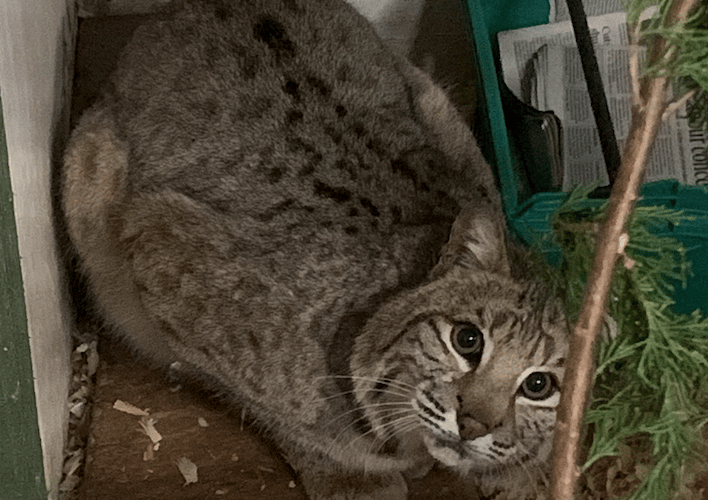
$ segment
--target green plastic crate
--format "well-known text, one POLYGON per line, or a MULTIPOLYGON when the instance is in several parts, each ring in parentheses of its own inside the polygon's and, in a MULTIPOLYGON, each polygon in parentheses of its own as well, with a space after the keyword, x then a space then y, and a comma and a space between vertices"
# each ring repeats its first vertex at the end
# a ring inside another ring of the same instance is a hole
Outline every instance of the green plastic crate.
MULTIPOLYGON (((547 23, 549 12, 548 0, 462 0, 468 17, 467 21, 476 55, 475 63, 480 84, 479 108, 475 121, 475 131, 484 154, 496 171, 510 228, 515 235, 528 244, 540 245, 549 257, 558 252, 543 240, 550 231, 549 218, 556 210, 564 197, 563 192, 535 192, 523 181, 528 175, 518 155, 513 154, 513 138, 509 135, 502 104, 501 93, 503 84, 499 64, 496 34, 503 31, 547 23)), ((662 205, 683 209, 686 214, 696 216, 696 220, 674 227, 667 224, 661 231, 677 238, 689 251, 687 255, 692 263, 692 274, 686 288, 678 288, 675 294, 676 311, 688 313, 700 307, 703 314, 708 314, 708 190, 701 187, 682 185, 672 179, 646 184, 643 188, 640 204, 662 205)))

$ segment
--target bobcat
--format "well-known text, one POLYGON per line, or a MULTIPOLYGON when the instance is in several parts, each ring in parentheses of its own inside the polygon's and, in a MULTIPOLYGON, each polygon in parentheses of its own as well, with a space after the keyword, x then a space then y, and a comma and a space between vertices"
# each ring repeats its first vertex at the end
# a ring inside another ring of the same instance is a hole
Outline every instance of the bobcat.
POLYGON ((83 115, 73 133, 65 156, 62 197, 69 232, 95 300, 106 321, 140 353, 163 368, 177 362, 185 373, 215 385, 268 431, 299 475, 312 500, 406 499, 406 474, 424 471, 437 461, 483 483, 514 489, 546 470, 567 349, 567 322, 558 302, 543 285, 530 279, 526 254, 508 240, 495 180, 471 133, 441 90, 421 71, 386 48, 369 24, 344 0, 191 0, 166 19, 152 21, 137 30, 101 99, 83 115))

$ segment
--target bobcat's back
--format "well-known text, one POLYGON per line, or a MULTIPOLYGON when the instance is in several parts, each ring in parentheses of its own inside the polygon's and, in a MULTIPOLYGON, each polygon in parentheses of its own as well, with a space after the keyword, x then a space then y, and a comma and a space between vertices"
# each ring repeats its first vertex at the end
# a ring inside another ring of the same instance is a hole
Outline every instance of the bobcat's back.
MULTIPOLYGON (((240 2, 214 1, 194 3, 172 20, 141 27, 123 56, 106 97, 83 118, 69 154, 65 198, 70 227, 78 249, 95 243, 129 265, 142 302, 174 310, 159 320, 179 331, 202 315, 207 297, 239 294, 229 314, 240 329, 262 322, 295 326, 288 314, 335 317, 325 311, 336 302, 342 310, 364 305, 373 295, 421 280, 429 271, 460 207, 480 190, 496 201, 492 177, 471 138, 440 90, 421 73, 389 52, 365 21, 342 2, 324 1, 311 8, 306 1, 258 1, 240 2), (96 242, 97 228, 104 228, 113 241, 96 242)), ((223 322, 223 313, 212 311, 223 322)))

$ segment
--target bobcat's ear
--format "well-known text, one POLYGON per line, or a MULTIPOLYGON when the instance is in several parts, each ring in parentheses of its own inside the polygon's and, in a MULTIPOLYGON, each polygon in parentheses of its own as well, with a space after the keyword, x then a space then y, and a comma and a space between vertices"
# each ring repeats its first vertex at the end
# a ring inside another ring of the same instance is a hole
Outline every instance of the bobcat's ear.
POLYGON ((430 275, 434 278, 442 276, 455 266, 471 269, 493 272, 509 275, 510 271, 506 245, 506 222, 501 212, 489 203, 470 202, 463 209, 453 224, 448 242, 442 247, 440 259, 430 275))

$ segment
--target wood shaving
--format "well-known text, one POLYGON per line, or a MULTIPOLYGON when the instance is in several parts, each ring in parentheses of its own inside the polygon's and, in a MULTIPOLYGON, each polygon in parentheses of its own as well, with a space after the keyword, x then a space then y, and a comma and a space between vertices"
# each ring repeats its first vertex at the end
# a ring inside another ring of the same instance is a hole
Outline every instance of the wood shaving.
POLYGON ((150 461, 155 459, 155 452, 159 450, 160 442, 163 438, 162 436, 155 427, 155 422, 154 418, 142 417, 139 422, 142 432, 149 437, 151 441, 143 454, 143 461, 150 461))
POLYGON ((60 495, 63 498, 70 494, 77 488, 80 483, 81 479, 79 475, 74 474, 72 475, 66 475, 59 485, 59 489, 60 495))
POLYGON ((180 472, 185 480, 184 486, 189 484, 198 482, 198 478, 197 467, 192 461, 185 457, 181 457, 176 464, 180 472))
POLYGON ((81 481, 85 459, 85 448, 92 409, 91 400, 95 383, 95 377, 99 364, 99 356, 97 350, 97 337, 94 331, 82 331, 76 330, 72 332, 75 347, 71 354, 72 379, 71 380, 70 395, 67 400, 68 418, 68 435, 64 451, 64 462, 62 470, 62 478, 59 485, 58 498, 62 500, 72 500, 78 497, 77 488, 81 481))
POLYGON ((163 439, 161 434, 157 430, 154 425, 155 425, 155 419, 151 418, 144 417, 140 419, 139 423, 142 429, 142 432, 146 435, 151 439, 152 443, 157 444, 163 439))
POLYGON ((145 410, 143 410, 129 403, 125 402, 121 400, 116 400, 113 405, 113 409, 126 413, 137 416, 149 417, 149 413, 145 410))
POLYGON ((63 466, 63 470, 64 478, 60 484, 59 489, 61 493, 67 493, 73 490, 79 484, 81 477, 77 472, 83 464, 84 458, 84 450, 80 448, 73 451, 66 459, 63 466))
POLYGON ((87 354, 87 373, 89 377, 91 377, 96 374, 99 365, 100 359, 97 349, 97 341, 91 341, 91 347, 87 354))
POLYGON ((71 406, 69 410, 72 415, 78 419, 80 419, 83 415, 84 411, 86 407, 86 401, 78 401, 71 405, 71 406))
POLYGON ((74 403, 78 401, 83 402, 87 397, 90 393, 90 388, 86 385, 82 385, 81 387, 70 395, 68 399, 70 403, 74 403))
POLYGON ((198 421, 199 426, 205 428, 209 426, 208 422, 202 417, 200 417, 199 416, 198 421))
POLYGON ((85 342, 75 348, 75 352, 81 354, 82 354, 88 350, 89 348, 89 343, 87 342, 85 342))
POLYGON ((151 461, 155 459, 155 454, 156 448, 154 443, 149 443, 144 453, 143 454, 143 461, 151 461))

